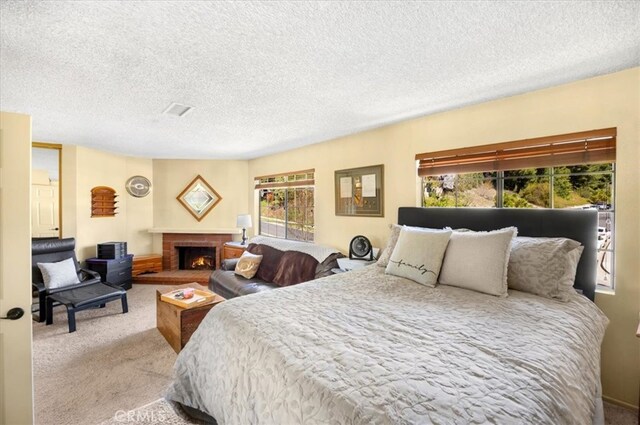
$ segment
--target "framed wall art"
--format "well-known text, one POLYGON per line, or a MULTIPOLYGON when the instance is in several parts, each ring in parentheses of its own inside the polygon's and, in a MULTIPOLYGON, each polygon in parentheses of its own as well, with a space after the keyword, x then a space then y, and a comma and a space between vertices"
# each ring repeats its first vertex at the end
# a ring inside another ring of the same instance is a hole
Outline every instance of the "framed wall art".
POLYGON ((356 168, 335 171, 335 214, 339 216, 357 216, 380 217, 384 217, 384 205, 383 201, 384 187, 384 177, 383 173, 384 165, 378 165, 356 168))
POLYGON ((198 174, 185 188, 177 197, 177 199, 189 212, 196 220, 201 221, 222 199, 220 195, 198 174))

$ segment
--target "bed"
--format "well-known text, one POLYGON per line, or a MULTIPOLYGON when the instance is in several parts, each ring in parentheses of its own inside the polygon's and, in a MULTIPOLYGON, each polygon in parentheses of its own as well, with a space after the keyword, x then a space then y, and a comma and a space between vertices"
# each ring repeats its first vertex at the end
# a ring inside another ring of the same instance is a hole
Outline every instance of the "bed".
POLYGON ((176 361, 174 381, 166 398, 216 419, 219 424, 457 424, 488 423, 585 424, 602 422, 598 407, 600 375, 600 347, 608 321, 594 303, 597 232, 596 211, 399 208, 398 223, 413 226, 467 228, 473 230, 486 230, 517 225, 520 236, 564 236, 581 242, 585 248, 576 272, 576 292, 567 303, 511 289, 506 299, 445 285, 429 288, 403 278, 385 274, 383 268, 371 266, 287 288, 231 299, 211 310, 176 361))

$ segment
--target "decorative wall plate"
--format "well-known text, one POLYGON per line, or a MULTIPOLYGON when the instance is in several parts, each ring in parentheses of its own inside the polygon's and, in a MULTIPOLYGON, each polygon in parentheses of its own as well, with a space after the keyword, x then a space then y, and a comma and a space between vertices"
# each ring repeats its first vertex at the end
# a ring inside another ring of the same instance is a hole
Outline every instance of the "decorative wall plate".
POLYGON ((151 189, 151 182, 144 176, 137 175, 129 178, 126 182, 125 186, 128 193, 132 196, 141 198, 146 196, 150 193, 151 189))
POLYGON ((177 199, 197 221, 201 221, 222 199, 220 195, 199 175, 193 179, 177 197, 177 199))

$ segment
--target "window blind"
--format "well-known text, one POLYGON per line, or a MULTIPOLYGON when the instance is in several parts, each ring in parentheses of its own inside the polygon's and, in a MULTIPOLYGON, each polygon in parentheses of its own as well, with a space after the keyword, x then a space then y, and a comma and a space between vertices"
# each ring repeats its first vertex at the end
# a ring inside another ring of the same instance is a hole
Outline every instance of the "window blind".
POLYGON ((296 171, 255 177, 255 188, 258 189, 281 188, 307 186, 313 186, 315 182, 314 177, 315 169, 308 169, 306 170, 296 171))
POLYGON ((501 171, 525 168, 536 168, 583 164, 610 162, 615 162, 616 152, 616 127, 596 130, 486 145, 418 154, 414 157, 418 162, 418 176, 425 176, 490 171, 501 171))

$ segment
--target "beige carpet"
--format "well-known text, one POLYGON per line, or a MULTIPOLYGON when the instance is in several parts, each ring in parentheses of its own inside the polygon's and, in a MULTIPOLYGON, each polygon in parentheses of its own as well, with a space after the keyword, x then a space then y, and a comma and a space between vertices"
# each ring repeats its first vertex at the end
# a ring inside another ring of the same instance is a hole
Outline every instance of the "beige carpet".
POLYGON ((39 425, 53 425, 96 424, 113 417, 115 412, 130 410, 161 398, 171 379, 172 367, 177 355, 156 329, 155 306, 155 285, 135 285, 128 293, 129 313, 122 314, 120 301, 109 302, 105 308, 89 310, 77 313, 77 331, 69 335, 65 307, 55 308, 54 324, 46 326, 42 323, 33 322, 33 353, 35 408, 35 423, 39 425))
POLYGON ((161 399, 134 410, 117 412, 114 417, 100 424, 101 425, 118 425, 122 424, 139 425, 155 425, 159 424, 168 425, 206 425, 206 423, 192 420, 182 412, 181 408, 177 404, 161 399))
POLYGON ((639 424, 638 419, 638 410, 632 410, 615 405, 605 402, 604 405, 605 425, 634 425, 639 424))
MULTIPOLYGON (((34 322, 33 349, 35 400, 35 421, 36 425, 113 424, 162 424, 181 425, 199 423, 190 420, 176 406, 161 399, 171 379, 172 368, 176 355, 155 327, 155 291, 158 286, 146 285, 135 285, 128 293, 129 313, 122 315, 120 302, 109 303, 105 309, 88 310, 77 314, 77 331, 69 335, 65 309, 58 307, 54 317, 54 324, 49 326, 34 322)), ((633 425, 637 423, 637 412, 605 403, 606 425, 633 425)))

